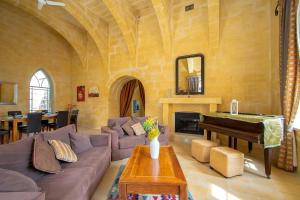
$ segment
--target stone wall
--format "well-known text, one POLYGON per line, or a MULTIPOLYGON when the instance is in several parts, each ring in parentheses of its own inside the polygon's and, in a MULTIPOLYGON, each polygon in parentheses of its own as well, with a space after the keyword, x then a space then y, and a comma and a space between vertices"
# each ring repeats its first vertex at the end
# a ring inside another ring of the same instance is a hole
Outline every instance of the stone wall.
POLYGON ((33 17, 23 12, 19 9, 15 9, 10 6, 1 3, 0 10, 0 81, 14 82, 18 84, 18 101, 17 105, 0 105, 0 115, 7 115, 7 111, 12 110, 20 110, 24 113, 27 113, 29 109, 29 85, 32 75, 39 69, 44 69, 50 76, 54 85, 54 111, 65 109, 70 102, 71 104, 71 64, 72 60, 71 53, 73 51, 69 44, 59 35, 51 29, 33 17))

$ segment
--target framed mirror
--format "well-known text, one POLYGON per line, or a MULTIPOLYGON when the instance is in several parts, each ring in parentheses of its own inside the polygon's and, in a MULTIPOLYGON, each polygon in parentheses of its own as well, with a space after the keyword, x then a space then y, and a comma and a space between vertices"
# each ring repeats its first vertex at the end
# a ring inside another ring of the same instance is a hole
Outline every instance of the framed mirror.
POLYGON ((16 83, 6 82, 1 82, 0 80, 0 105, 16 105, 17 103, 17 85, 16 83))
POLYGON ((191 95, 204 94, 204 55, 202 54, 195 54, 191 55, 181 56, 176 59, 176 94, 179 95, 191 95))

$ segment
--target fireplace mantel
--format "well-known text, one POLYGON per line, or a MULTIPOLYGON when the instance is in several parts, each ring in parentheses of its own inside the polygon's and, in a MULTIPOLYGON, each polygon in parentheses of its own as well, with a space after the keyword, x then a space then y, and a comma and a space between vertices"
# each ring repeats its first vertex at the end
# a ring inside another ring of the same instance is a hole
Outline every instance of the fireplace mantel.
MULTIPOLYGON (((216 112, 217 110, 217 105, 221 104, 223 102, 222 101, 221 97, 175 97, 171 98, 161 98, 159 102, 162 104, 163 104, 163 124, 166 125, 170 126, 172 124, 170 120, 171 119, 170 115, 172 111, 173 113, 172 106, 176 104, 179 104, 184 105, 182 104, 191 105, 205 105, 209 106, 209 112, 216 112)), ((170 127, 172 131, 173 128, 174 127, 170 127)))

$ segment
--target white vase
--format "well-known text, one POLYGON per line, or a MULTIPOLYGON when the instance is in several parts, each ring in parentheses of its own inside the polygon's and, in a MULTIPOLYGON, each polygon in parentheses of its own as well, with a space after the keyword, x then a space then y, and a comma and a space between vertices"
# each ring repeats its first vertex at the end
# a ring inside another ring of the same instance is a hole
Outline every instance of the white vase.
POLYGON ((158 140, 158 137, 154 138, 150 143, 150 150, 151 158, 154 159, 158 159, 159 155, 160 144, 158 140))

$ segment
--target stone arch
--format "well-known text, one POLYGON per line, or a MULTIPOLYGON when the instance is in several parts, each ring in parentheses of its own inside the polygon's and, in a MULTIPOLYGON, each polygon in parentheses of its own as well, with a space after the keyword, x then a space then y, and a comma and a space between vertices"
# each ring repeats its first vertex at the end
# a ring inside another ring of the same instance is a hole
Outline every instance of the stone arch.
POLYGON ((138 78, 134 76, 130 75, 126 75, 116 78, 114 81, 113 80, 109 86, 108 106, 109 111, 108 112, 108 117, 111 118, 115 118, 120 116, 120 97, 121 91, 123 87, 127 82, 135 79, 138 80, 144 85, 142 81, 138 78))

